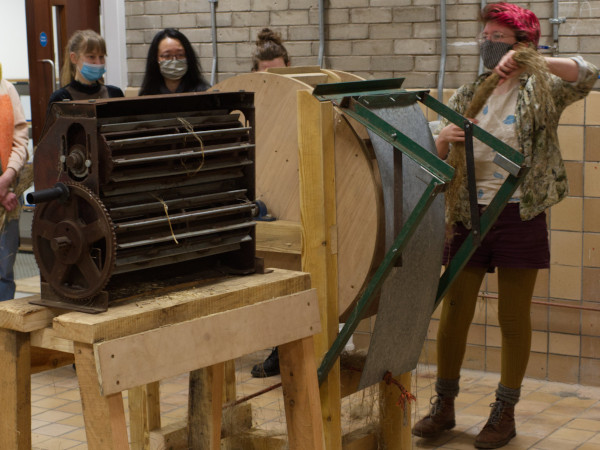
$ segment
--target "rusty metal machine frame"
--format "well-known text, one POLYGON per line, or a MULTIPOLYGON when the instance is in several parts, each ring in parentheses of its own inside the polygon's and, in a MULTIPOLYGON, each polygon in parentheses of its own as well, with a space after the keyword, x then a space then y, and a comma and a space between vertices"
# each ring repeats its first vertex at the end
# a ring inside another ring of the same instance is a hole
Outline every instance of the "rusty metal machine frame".
POLYGON ((255 180, 254 93, 238 92, 234 93, 198 93, 130 98, 61 102, 52 105, 34 160, 34 182, 36 190, 27 200, 36 204, 32 234, 34 250, 42 278, 42 304, 90 312, 105 311, 112 292, 136 279, 176 278, 180 272, 193 272, 218 265, 233 273, 251 273, 255 267, 255 248, 254 215, 255 180))

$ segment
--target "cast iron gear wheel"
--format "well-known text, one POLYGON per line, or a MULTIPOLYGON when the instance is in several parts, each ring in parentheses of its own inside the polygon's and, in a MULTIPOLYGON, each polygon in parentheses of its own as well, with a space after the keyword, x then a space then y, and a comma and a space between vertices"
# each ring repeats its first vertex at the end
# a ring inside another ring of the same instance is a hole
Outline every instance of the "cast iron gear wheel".
POLYGON ((95 296, 105 287, 114 269, 116 258, 116 236, 112 219, 99 197, 81 183, 66 182, 70 193, 68 201, 54 200, 36 205, 32 229, 33 249, 42 277, 59 296, 75 300, 86 300, 95 296))

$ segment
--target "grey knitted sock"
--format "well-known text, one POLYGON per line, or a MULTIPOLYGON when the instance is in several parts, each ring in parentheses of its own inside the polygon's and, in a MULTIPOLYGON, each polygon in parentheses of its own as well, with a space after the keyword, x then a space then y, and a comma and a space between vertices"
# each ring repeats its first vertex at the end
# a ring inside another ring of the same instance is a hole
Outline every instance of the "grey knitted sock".
POLYGON ((436 381, 435 390, 437 394, 443 397, 456 397, 459 392, 459 383, 460 377, 456 379, 442 379, 438 378, 436 381))
POLYGON ((512 405, 515 405, 519 401, 521 390, 520 388, 515 390, 507 387, 499 383, 496 392, 496 398, 512 405))

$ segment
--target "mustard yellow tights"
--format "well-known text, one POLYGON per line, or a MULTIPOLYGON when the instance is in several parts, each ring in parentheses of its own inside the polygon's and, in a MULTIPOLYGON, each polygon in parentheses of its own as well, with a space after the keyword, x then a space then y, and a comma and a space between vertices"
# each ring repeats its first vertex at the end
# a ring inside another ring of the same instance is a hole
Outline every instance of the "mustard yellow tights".
MULTIPOLYGON (((531 345, 531 330, 530 309, 532 296, 538 269, 498 268, 498 319, 500 324, 502 337, 501 366, 501 384, 511 389, 520 389, 526 371, 531 345)), ((474 315, 477 297, 486 272, 485 268, 466 266, 453 284, 443 301, 443 308, 437 338, 438 378, 448 380, 458 379, 465 352, 468 330, 474 315)))

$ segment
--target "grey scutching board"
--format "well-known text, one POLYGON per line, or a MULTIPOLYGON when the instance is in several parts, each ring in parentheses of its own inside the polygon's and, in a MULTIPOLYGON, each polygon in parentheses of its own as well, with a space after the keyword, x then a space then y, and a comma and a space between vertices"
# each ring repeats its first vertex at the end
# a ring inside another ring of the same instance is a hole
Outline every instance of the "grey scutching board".
MULTIPOLYGON (((444 195, 439 193, 401 254, 401 267, 393 267, 382 286, 375 326, 359 388, 364 388, 380 382, 388 370, 395 376, 413 370, 416 366, 426 335, 437 291, 441 268, 445 233, 444 216, 444 195)), ((390 247, 399 230, 394 230, 393 221, 397 214, 402 214, 402 224, 406 221, 431 179, 431 175, 405 155, 402 155, 401 167, 394 172, 394 152, 400 152, 369 130, 381 175, 385 208, 386 252, 390 247), (394 211, 394 178, 401 175, 402 210, 394 211)), ((422 147, 436 155, 435 144, 426 119, 417 103, 406 105, 374 109, 372 111, 422 147)))

